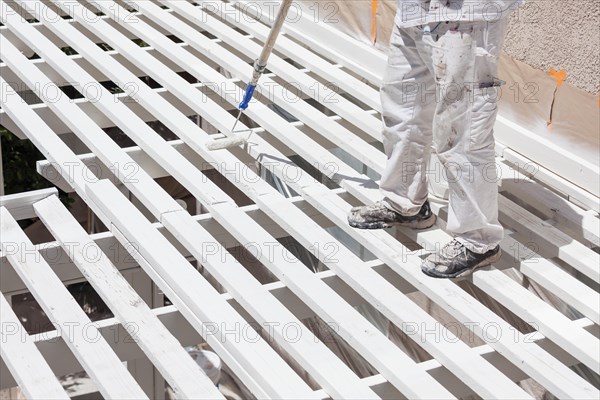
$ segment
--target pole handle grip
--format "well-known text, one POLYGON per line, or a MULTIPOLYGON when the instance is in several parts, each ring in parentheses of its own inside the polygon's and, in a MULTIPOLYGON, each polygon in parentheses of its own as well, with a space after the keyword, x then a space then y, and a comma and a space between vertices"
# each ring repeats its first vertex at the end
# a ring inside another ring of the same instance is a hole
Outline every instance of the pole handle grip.
POLYGON ((256 85, 249 83, 247 86, 245 94, 243 99, 240 103, 238 107, 241 110, 246 110, 248 107, 251 100, 253 96, 253 94, 256 88, 256 85))

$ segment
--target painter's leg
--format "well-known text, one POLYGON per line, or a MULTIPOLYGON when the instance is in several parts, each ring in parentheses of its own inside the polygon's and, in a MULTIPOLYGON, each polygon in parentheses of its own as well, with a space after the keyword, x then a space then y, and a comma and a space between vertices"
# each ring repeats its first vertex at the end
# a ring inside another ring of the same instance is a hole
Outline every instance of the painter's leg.
POLYGON ((421 57, 417 48, 423 34, 422 28, 410 28, 404 29, 396 27, 391 39, 388 62, 380 93, 382 106, 383 136, 383 145, 388 160, 380 182, 380 189, 384 197, 384 205, 404 215, 416 215, 427 199, 428 195, 426 171, 429 160, 432 140, 432 125, 435 102, 435 84, 430 70, 421 57))
POLYGON ((497 112, 498 89, 497 62, 504 34, 506 20, 487 23, 458 23, 444 24, 438 32, 432 34, 425 44, 431 46, 432 63, 439 95, 435 113, 433 127, 434 133, 433 146, 443 165, 449 181, 449 205, 447 229, 455 238, 457 242, 430 258, 431 262, 442 260, 433 274, 437 276, 452 276, 456 273, 464 274, 467 269, 488 264, 499 257, 498 245, 503 236, 503 229, 498 221, 497 184, 493 130, 497 112), (461 265, 450 265, 450 258, 464 254, 461 265), (465 268, 457 272, 456 268, 465 268))
POLYGON ((432 126, 435 97, 435 86, 431 72, 426 64, 420 57, 416 44, 422 40, 422 28, 400 28, 396 26, 391 38, 387 67, 380 92, 382 105, 383 137, 384 149, 388 159, 379 185, 384 199, 374 204, 352 208, 348 216, 348 221, 351 226, 363 229, 377 229, 399 225, 417 229, 427 228, 435 224, 435 216, 429 208, 426 175, 427 164, 429 160, 432 140, 432 126))

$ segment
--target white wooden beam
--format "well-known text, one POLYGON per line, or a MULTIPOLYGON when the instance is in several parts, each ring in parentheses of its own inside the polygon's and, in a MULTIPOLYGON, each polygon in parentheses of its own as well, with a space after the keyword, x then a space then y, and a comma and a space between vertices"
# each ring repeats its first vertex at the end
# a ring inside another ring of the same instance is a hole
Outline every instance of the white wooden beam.
MULTIPOLYGON (((109 43, 114 43, 115 46, 121 46, 121 51, 127 52, 136 56, 142 57, 143 62, 149 62, 151 67, 158 67, 154 60, 146 60, 141 53, 136 54, 137 49, 133 46, 129 46, 121 41, 119 41, 115 38, 108 39, 108 33, 99 31, 103 28, 97 24, 91 28, 96 29, 96 32, 106 38, 109 43)), ((149 107, 154 110, 154 112, 166 113, 166 110, 170 109, 168 105, 160 103, 159 99, 153 98, 152 93, 147 91, 148 92, 140 93, 136 98, 143 104, 147 107, 149 107)), ((186 121, 180 118, 180 114, 176 112, 169 112, 167 116, 163 120, 169 127, 177 132, 182 132, 183 129, 189 121, 186 121)), ((225 219, 229 218, 230 219, 235 211, 235 210, 225 203, 221 203, 220 205, 214 204, 210 204, 207 206, 213 213, 213 209, 215 216, 220 215, 222 219, 220 221, 222 224, 225 219), (217 208, 221 208, 220 212, 217 208)), ((262 228, 256 226, 252 233, 240 233, 244 231, 239 231, 239 235, 245 239, 240 239, 244 244, 250 238, 256 237, 257 233, 257 229, 262 235, 262 228)), ((398 383, 403 386, 403 390, 407 390, 411 391, 418 390, 432 390, 432 384, 435 385, 434 381, 432 381, 428 384, 418 389, 409 387, 404 383, 406 379, 401 379, 403 380, 398 383)), ((183 178, 187 180, 190 190, 194 193, 200 193, 194 191, 193 181, 189 180, 181 175, 181 169, 171 167, 172 174, 177 177, 183 178)), ((377 364, 382 364, 389 363, 391 359, 384 360, 381 354, 376 357, 372 353, 371 358, 375 360, 377 364)), ((277 259, 279 264, 290 264, 280 256, 277 259)), ((267 260, 269 268, 275 268, 276 264, 271 260, 267 260)), ((172 76, 169 71, 163 70, 161 74, 163 76, 172 76)), ((211 193, 212 189, 204 187, 203 190, 204 193, 211 193)), ((295 269, 303 273, 307 272, 305 269, 296 267, 295 269)), ((394 355, 396 358, 403 353, 392 351, 392 353, 387 354, 391 354, 398 353, 394 355)), ((173 163, 165 160, 165 165, 173 166, 173 163)), ((145 25, 141 21, 135 25, 137 27, 145 25)), ((351 323, 353 324, 344 323, 343 326, 350 325, 356 325, 356 322, 351 323)), ((310 298, 304 301, 310 300, 311 304, 315 304, 314 300, 310 298)), ((350 337, 356 340, 356 335, 354 332, 350 337)), ((245 216, 242 214, 238 217, 243 221, 245 216)), ((397 382, 399 377, 398 377, 394 373, 393 377, 397 382)), ((390 369, 386 366, 387 371, 397 370, 398 368, 390 369)), ((419 379, 423 379, 428 380, 425 376, 421 375, 419 379)), ((265 235, 264 235, 266 243, 270 240, 265 235)), ((314 297, 314 291, 312 291, 309 297, 314 297)), ((150 41, 155 45, 157 43, 154 39, 150 41)), ((131 135, 136 135, 137 133, 132 130, 131 135)), ((320 283, 321 282, 315 279, 314 284, 320 283)), ((302 290, 306 293, 306 288, 302 286, 302 290)), ((364 339, 362 339, 361 346, 364 346, 364 339)), ((144 138, 140 138, 141 142, 139 142, 143 144, 144 138)), ((299 288, 298 284, 294 284, 295 288, 299 288)), ((340 307, 344 303, 340 303, 336 300, 340 307)), ((112 71, 118 66, 112 66, 112 71)), ((127 125, 127 121, 123 121, 123 124, 127 125)), ((368 328, 367 332, 372 330, 372 328, 368 328)), ((371 332, 370 340, 373 340, 371 332)), ((441 391, 437 394, 439 395, 444 392, 441 391)), ((174 80, 179 77, 173 77, 174 80)), ((436 387, 435 390, 441 390, 436 387)), ((244 224, 240 222, 240 226, 244 224)), ((394 348, 391 346, 390 350, 394 348)), ((360 317, 357 315, 358 319, 360 317)), ((383 343, 388 343, 384 341, 383 343)), ((249 240, 252 242, 252 239, 249 240)), ((100 56, 99 54, 96 56, 100 56)), ((222 109, 219 110, 223 111, 222 109)))
POLYGON ((69 400, 69 397, 60 384, 58 380, 46 361, 42 356, 31 337, 22 325, 2 293, 0 291, 0 337, 2 345, 0 345, 0 354, 19 387, 27 398, 40 400, 53 399, 69 400))
POLYGON ((598 339, 589 333, 578 327, 570 320, 554 308, 532 293, 526 290, 520 285, 500 271, 493 270, 476 272, 473 277, 473 282, 487 293, 525 321, 530 324, 574 356, 596 373, 600 372, 600 343, 598 339))
POLYGON ((55 196, 59 194, 56 188, 48 188, 46 189, 41 189, 33 191, 9 195, 0 196, 0 207, 5 207, 13 217, 17 221, 24 219, 34 218, 36 215, 32 207, 33 203, 50 196, 55 196))
POLYGON ((558 257, 566 262, 570 265, 596 282, 600 284, 600 255, 584 245, 576 241, 550 224, 545 223, 538 217, 503 196, 499 196, 499 208, 502 219, 510 226, 516 226, 520 232, 531 233, 536 237, 535 245, 541 247, 535 251, 550 257, 558 257))
POLYGON ((568 151, 547 139, 537 135, 504 117, 500 114, 495 125, 494 134, 497 140, 512 149, 526 155, 531 160, 550 169, 556 174, 589 192, 596 197, 600 196, 600 176, 599 167, 584 159, 568 151), (560 164, 555 162, 561 160, 560 164))
POLYGON ((3 252, 49 318, 59 329, 63 338, 88 374, 94 381, 104 397, 113 398, 148 398, 146 396, 101 335, 97 328, 89 319, 46 262, 35 249, 33 245, 7 210, 3 206, 0 210, 0 223, 2 234, 0 244, 3 252))
POLYGON ((221 298, 218 293, 181 255, 163 236, 159 234, 141 214, 124 197, 110 182, 103 180, 88 186, 89 198, 111 218, 112 223, 111 230, 117 229, 123 236, 123 245, 127 244, 134 258, 145 260, 141 265, 190 322, 200 322, 195 327, 211 345, 218 342, 236 357, 270 395, 282 398, 294 398, 300 397, 314 398, 313 392, 267 344, 261 337, 247 335, 249 324, 221 298), (226 336, 232 332, 238 336, 233 340, 226 336), (158 253, 152 249, 161 249, 158 253))
POLYGON ((571 201, 568 196, 563 197, 542 184, 535 181, 536 176, 539 171, 540 166, 529 162, 528 166, 533 169, 528 172, 532 174, 531 178, 522 173, 518 169, 511 166, 509 161, 504 158, 507 152, 502 152, 504 157, 497 157, 496 165, 500 168, 502 178, 499 183, 499 190, 507 192, 514 198, 524 201, 527 205, 544 214, 556 222, 556 226, 566 233, 580 241, 600 247, 600 220, 597 216, 597 213, 590 209, 584 209, 571 201))
MULTIPOLYGON (((290 126, 283 123, 269 110, 263 107, 253 107, 249 112, 250 116, 258 121, 276 137, 280 140, 288 141, 291 148, 310 161, 325 163, 333 162, 336 167, 341 167, 336 171, 327 171, 322 164, 317 165, 319 170, 336 179, 354 195, 363 201, 373 201, 377 196, 376 185, 333 157, 318 143, 306 139, 299 129, 290 129, 291 135, 281 134, 290 126), (357 179, 362 180, 362 183, 370 187, 366 188, 349 181, 357 179), (267 116, 262 120, 261 112, 267 116)), ((597 394, 584 384, 582 380, 574 379, 570 371, 543 352, 537 350, 535 346, 510 346, 508 341, 494 347, 508 356, 511 361, 560 395, 575 395, 584 397, 597 394), (566 387, 566 382, 574 382, 575 388, 566 387), (524 355, 522 361, 518 354, 520 350, 524 355), (582 387, 581 391, 577 392, 577 387, 582 387), (524 368, 519 362, 524 361, 524 368), (549 377, 543 377, 547 372, 549 377), (541 362, 537 362, 536 356, 541 362)), ((284 164, 268 167, 309 200, 309 202, 337 225, 349 232, 352 237, 364 243, 368 242, 363 235, 347 229, 345 222, 345 213, 348 207, 348 202, 331 197, 331 192, 327 191, 322 187, 303 180, 292 183, 290 177, 283 177, 285 173, 284 167, 292 164, 283 156, 284 164)), ((446 309, 455 315, 464 311, 457 311, 455 307, 468 306, 473 306, 476 311, 466 310, 463 315, 477 315, 476 322, 485 321, 496 322, 494 314, 489 312, 484 306, 481 311, 478 301, 474 304, 464 303, 453 298, 449 300, 436 294, 428 281, 421 276, 417 277, 410 275, 410 281, 439 303, 445 303, 446 309)), ((187 129, 186 123, 178 123, 181 119, 177 110, 170 113, 160 114, 146 104, 154 100, 155 96, 145 93, 138 99, 148 102, 143 106, 158 114, 173 127, 181 127, 177 133, 197 151, 202 154, 200 150, 206 139, 193 139, 194 135, 203 134, 200 130, 187 129)), ((248 220, 244 214, 240 215, 232 206, 212 203, 211 210, 219 222, 224 223, 243 244, 251 234, 241 229, 233 229, 224 215, 239 216, 242 221, 248 220)), ((218 128, 225 129, 231 123, 232 117, 225 113, 211 100, 208 105, 197 105, 197 111, 202 114, 213 114, 213 120, 218 120, 218 128)), ((253 194, 256 198, 262 198, 261 208, 267 210, 285 211, 289 209, 285 202, 280 203, 277 197, 268 198, 270 192, 254 187, 247 191, 256 190, 253 194)), ((384 235, 374 237, 368 249, 372 251, 379 250, 377 246, 383 246, 382 252, 388 251, 397 256, 404 252, 395 242, 384 235)), ((266 166, 270 161, 270 157, 275 157, 280 155, 261 140, 257 140, 258 146, 249 150, 252 155, 258 157, 262 154, 261 160, 266 166)), ((440 240, 446 240, 447 236, 443 232, 436 230, 416 235, 415 239, 420 243, 427 245, 440 240)), ((286 226, 287 221, 279 220, 279 224, 294 232, 294 236, 300 239, 306 238, 306 232, 320 232, 319 228, 314 226, 307 228, 298 223, 291 226, 286 226)), ((234 97, 226 92, 240 94, 231 83, 225 82, 223 91, 219 93, 228 100, 231 104, 235 105, 234 97)), ((162 158, 152 154, 151 158, 164 164, 177 178, 179 171, 171 166, 171 161, 176 160, 173 156, 162 158)), ((400 274, 406 277, 406 264, 392 257, 385 260, 400 274)), ((194 97, 189 91, 185 92, 182 85, 175 85, 171 88, 181 98, 187 100, 186 96, 194 97)), ((320 117, 311 120, 317 131, 322 132, 327 125, 320 117)), ((203 77, 217 77, 217 82, 222 83, 222 77, 218 74, 211 74, 197 67, 197 72, 203 77)), ((446 292, 449 297, 463 298, 460 290, 453 289, 446 292)), ((184 232, 183 226, 178 223, 169 227, 173 233, 184 232)), ((186 181, 186 186, 194 189, 194 193, 200 194, 199 189, 193 181, 186 181)), ((418 266, 419 261, 416 256, 409 259, 410 268, 418 266)), ((136 59, 134 51, 130 50, 123 53, 125 57, 136 59)), ((342 142, 346 149, 354 150, 355 154, 360 146, 355 145, 349 146, 342 142)), ((221 63, 231 63, 235 56, 227 55, 221 63)), ((140 188, 141 193, 150 193, 151 185, 143 189, 140 188)), ((160 217, 162 208, 153 208, 154 212, 160 217)), ((143 64, 142 69, 155 67, 154 62, 147 66, 143 64)), ((148 205, 153 203, 148 195, 144 200, 148 205)), ((110 110, 116 110, 108 107, 102 110, 110 115, 110 110)), ((110 160, 108 151, 104 156, 103 161, 110 160)), ((155 150, 164 149, 165 144, 161 143, 155 150)), ((16 57, 9 52, 14 64, 16 57)), ((185 223, 190 223, 191 219, 186 216, 185 223)), ((470 320, 463 317, 462 321, 466 323, 470 320)), ((188 243, 186 247, 193 248, 193 244, 188 243)), ((305 218, 295 217, 299 222, 305 218)), ((301 109, 293 106, 292 111, 301 109)), ((66 112, 61 118, 68 118, 66 112)), ((58 68, 63 74, 65 69, 58 68)), ((417 268, 414 274, 420 274, 417 268)), ((208 188, 214 193, 215 188, 208 188)), ((164 54, 172 54, 170 50, 164 54)), ((478 330, 480 335, 485 332, 478 330)), ((173 78, 172 83, 178 82, 173 78)), ((103 151, 109 148, 104 146, 103 151)), ((302 119, 307 119, 306 114, 302 119)), ((567 256, 573 257, 574 253, 567 256)), ((507 324, 503 328, 511 326, 507 324)), ((170 48, 165 45, 166 50, 170 48)))
MULTIPOLYGON (((313 51, 325 57, 343 65, 357 74, 378 86, 380 85, 385 62, 381 62, 384 56, 378 51, 372 47, 355 40, 351 40, 348 35, 324 23, 319 23, 297 8, 291 8, 287 18, 295 23, 284 24, 281 32, 297 39, 313 51), (347 51, 351 41, 352 51, 347 51)), ((272 10, 274 3, 268 0, 248 1, 233 0, 232 2, 246 13, 252 13, 257 4, 261 11, 260 16, 262 21, 268 24, 274 19, 275 15, 269 13, 268 10, 272 10)), ((217 9, 221 2, 216 3, 217 9)))
POLYGON ((225 399, 212 382, 150 310, 148 306, 129 284, 108 258, 64 207, 55 195, 34 204, 35 211, 49 230, 58 241, 86 278, 123 326, 129 327, 130 335, 140 347, 170 385, 178 397, 190 399, 225 399))
MULTIPOLYGON (((377 89, 365 84, 365 80, 361 80, 342 70, 331 62, 294 41, 290 39, 288 35, 284 33, 278 39, 275 45, 275 49, 285 56, 296 60, 328 82, 334 84, 360 101, 374 109, 380 109, 380 97, 377 89)), ((230 3, 221 2, 205 3, 198 3, 195 7, 209 8, 219 7, 221 12, 217 12, 215 16, 235 24, 237 28, 243 30, 254 37, 264 42, 268 34, 269 28, 258 22, 257 16, 258 8, 248 6, 257 4, 245 1, 230 3), (241 12, 245 14, 242 18, 238 18, 241 12), (244 4, 240 9, 239 4, 244 4)))
MULTIPOLYGON (((298 150, 299 154, 306 155, 307 155, 307 152, 311 152, 316 150, 318 153, 318 149, 314 147, 309 148, 311 149, 305 150, 298 150)), ((260 151, 256 149, 258 155, 259 153, 263 156, 263 160, 265 154, 273 154, 272 152, 267 152, 265 153, 265 150, 260 151)), ((267 126, 271 125, 272 127, 272 121, 270 120, 263 120, 261 123, 264 121, 264 124, 267 126)), ((295 147, 298 149, 303 149, 307 147, 305 142, 302 147, 295 147)), ((342 219, 343 217, 342 221, 344 221, 341 226, 345 225, 345 214, 344 212, 342 219)), ((297 189, 301 191, 297 184, 293 186, 295 191, 297 189)), ((550 383, 548 384, 552 387, 557 387, 557 385, 555 384, 550 383)), ((565 390, 565 386, 561 385, 559 389, 560 390, 565 390)), ((522 360, 519 354, 519 358, 518 364, 521 364, 522 360)), ((582 393, 587 393, 588 396, 591 392, 587 391, 590 389, 585 389, 587 390, 582 393)), ((278 132, 281 130, 277 129, 272 129, 273 132, 278 132)), ((531 371, 536 371, 539 369, 537 368, 532 368, 531 371)), ((515 355, 520 353, 521 350, 518 351, 514 353, 515 355)), ((319 197, 320 195, 322 198, 323 193, 319 193, 319 197)), ((539 375, 539 373, 534 372, 534 375, 539 375)), ((252 116, 258 115, 258 111, 252 116)), ((264 161, 268 164, 268 158, 264 161)), ((418 273, 420 275, 421 275, 419 271, 418 273)), ((546 357, 547 355, 543 356, 546 357)), ((311 159, 310 156, 309 159, 311 159)), ((300 140, 299 138, 298 141, 300 140)), ((277 175, 280 176, 282 175, 277 175)))
MULTIPOLYGON (((339 368, 333 368, 335 369, 330 369, 330 371, 335 371, 339 372, 339 368)), ((322 359, 324 356, 324 354, 322 352, 325 349, 321 349, 321 352, 320 354, 322 359)), ((315 366, 315 367, 319 365, 318 363, 314 362, 311 364, 315 366)), ((345 386, 348 386, 348 379, 346 378, 345 386)), ((357 394, 357 390, 355 389, 353 392, 354 396, 355 395, 357 394)), ((171 157, 170 160, 178 160, 178 158, 175 158, 171 157)), ((188 167, 188 173, 195 169, 189 169, 188 167)), ((304 353, 309 353, 305 350, 307 349, 304 349, 304 353)), ((206 183, 204 183, 204 186, 209 185, 206 183)), ((221 194, 217 194, 217 196, 222 196, 221 194)), ((301 352, 297 354, 304 354, 301 352)), ((172 148, 168 147, 166 147, 170 149, 172 148)), ((211 193, 215 193, 214 191, 211 193)), ((372 393, 369 394, 369 395, 370 396, 372 393)), ((338 391, 340 390, 339 388, 338 391)))
POLYGON ((514 150, 509 148, 497 141, 496 144, 500 151, 501 156, 508 162, 520 170, 523 174, 542 182, 550 187, 567 196, 568 200, 587 210, 592 210, 597 213, 600 212, 600 203, 598 197, 578 186, 561 176, 540 164, 535 162, 514 150))
POLYGON ((576 309, 595 323, 600 325, 600 313, 598 305, 600 302, 600 294, 596 291, 575 278, 563 270, 548 263, 532 263, 521 267, 521 272, 554 294, 563 301, 576 309))

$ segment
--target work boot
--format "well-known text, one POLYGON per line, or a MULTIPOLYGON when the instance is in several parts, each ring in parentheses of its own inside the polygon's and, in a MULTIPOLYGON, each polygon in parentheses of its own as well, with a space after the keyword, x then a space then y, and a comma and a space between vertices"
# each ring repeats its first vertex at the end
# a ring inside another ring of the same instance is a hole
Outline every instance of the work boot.
POLYGON ((435 223, 436 217, 431 211, 428 201, 423 204, 418 214, 411 216, 405 216, 386 207, 383 202, 379 201, 372 205, 367 206, 353 207, 348 216, 348 221, 349 225, 355 228, 366 229, 375 229, 388 228, 394 226, 404 226, 415 229, 422 229, 430 227, 435 223))
POLYGON ((440 251, 429 255, 423 262, 421 266, 422 272, 429 276, 437 278, 454 278, 466 276, 472 273, 475 269, 489 265, 499 260, 501 253, 499 245, 485 253, 475 253, 464 246, 464 244, 455 239, 443 247, 440 251))

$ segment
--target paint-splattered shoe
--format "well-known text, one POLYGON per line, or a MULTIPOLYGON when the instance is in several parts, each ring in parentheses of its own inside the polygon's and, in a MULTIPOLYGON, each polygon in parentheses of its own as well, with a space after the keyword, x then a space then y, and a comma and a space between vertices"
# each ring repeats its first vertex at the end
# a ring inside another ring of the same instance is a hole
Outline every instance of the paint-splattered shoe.
POLYGON ((418 214, 411 216, 405 216, 388 208, 381 202, 376 202, 375 204, 367 206, 353 207, 348 216, 348 222, 351 227, 362 229, 377 229, 388 228, 394 226, 404 226, 415 229, 423 229, 431 227, 435 223, 436 217, 431 211, 428 201, 426 201, 421 208, 418 214))
POLYGON ((439 278, 454 278, 466 276, 470 274, 476 269, 489 265, 499 260, 501 255, 500 247, 498 246, 484 253, 476 253, 466 248, 464 244, 455 239, 448 243, 439 251, 428 256, 423 262, 421 266, 422 272, 429 276, 439 278))

